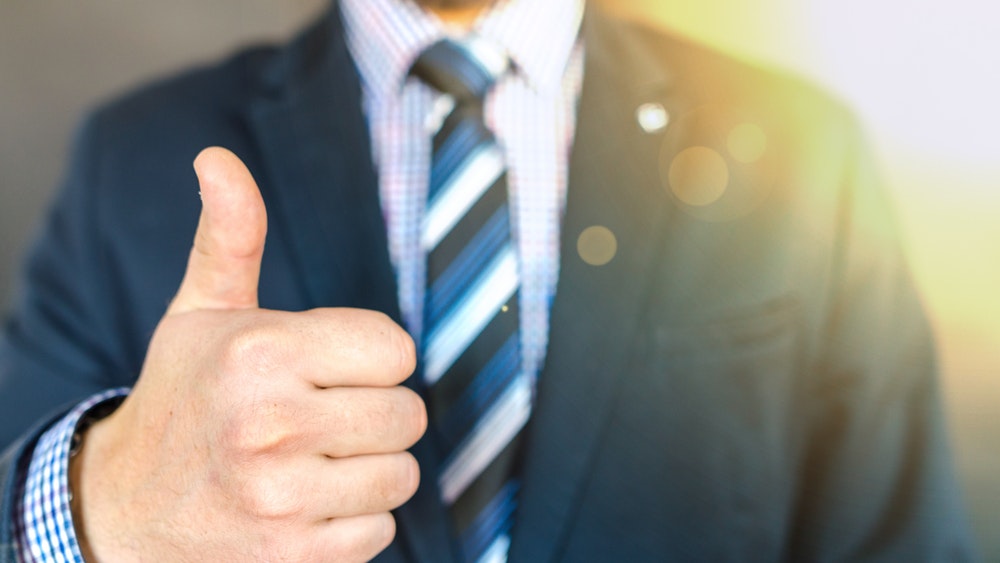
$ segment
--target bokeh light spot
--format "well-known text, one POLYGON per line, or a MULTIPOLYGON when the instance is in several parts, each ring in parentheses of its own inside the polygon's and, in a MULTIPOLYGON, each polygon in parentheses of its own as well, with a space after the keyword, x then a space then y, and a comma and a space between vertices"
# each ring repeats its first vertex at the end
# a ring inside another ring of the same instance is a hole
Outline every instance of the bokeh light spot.
POLYGON ((693 206, 706 206, 718 200, 726 191, 729 181, 729 168, 724 158, 715 150, 702 146, 695 146, 683 150, 673 159, 668 173, 671 189, 677 198, 686 204, 693 206))
POLYGON ((767 136, 759 126, 751 123, 744 123, 733 128, 728 135, 727 144, 730 155, 736 160, 742 163, 749 164, 758 161, 767 149, 767 136))
POLYGON ((658 103, 644 103, 636 111, 636 117, 640 126, 646 133, 655 134, 665 129, 669 123, 669 115, 664 107, 658 103))
POLYGON ((578 238, 577 249, 582 260, 586 263, 593 266, 602 266, 608 263, 615 257, 618 247, 617 240, 613 232, 604 226, 596 225, 584 229, 578 238))

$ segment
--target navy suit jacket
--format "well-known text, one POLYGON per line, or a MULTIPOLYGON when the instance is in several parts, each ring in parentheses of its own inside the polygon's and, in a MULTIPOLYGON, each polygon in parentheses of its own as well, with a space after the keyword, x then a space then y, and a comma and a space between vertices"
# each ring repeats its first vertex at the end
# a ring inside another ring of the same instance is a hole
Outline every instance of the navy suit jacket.
MULTIPOLYGON (((561 274, 552 311, 550 342, 526 443, 522 496, 510 551, 511 561, 956 561, 972 557, 942 425, 931 338, 863 143, 848 113, 805 84, 728 59, 640 25, 618 22, 591 8, 584 24, 587 57, 562 235, 561 274), (749 122, 766 135, 766 149, 757 160, 744 157, 733 129, 749 122), (585 230, 596 225, 617 250, 606 265, 590 265, 585 230), (637 110, 650 102, 665 107, 671 121, 663 130, 639 126, 637 110), (724 184, 722 195, 704 191, 724 184)), ((340 306, 372 308, 400 318, 359 84, 335 9, 287 47, 249 50, 216 67, 201 69, 150 87, 95 112, 82 129, 68 177, 29 260, 22 295, 0 345, 0 444, 11 443, 0 469, 4 489, 0 541, 10 559, 14 477, 46 422, 31 424, 98 390, 135 381, 149 338, 182 276, 200 208, 190 161, 206 145, 224 145, 242 157, 260 183, 271 221, 261 280, 261 306, 288 310, 340 306)), ((398 538, 381 557, 385 561, 449 561, 452 547, 433 479, 425 479, 414 499, 398 511, 398 538)), ((414 449, 425 475, 436 475, 434 454, 421 444, 414 449)))

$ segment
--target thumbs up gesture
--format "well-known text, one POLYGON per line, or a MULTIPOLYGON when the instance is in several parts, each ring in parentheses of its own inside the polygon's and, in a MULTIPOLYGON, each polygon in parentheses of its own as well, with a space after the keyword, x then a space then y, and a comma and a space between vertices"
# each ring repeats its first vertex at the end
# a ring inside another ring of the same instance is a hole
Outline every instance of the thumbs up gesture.
POLYGON ((257 286, 266 231, 266 210, 253 178, 236 156, 221 148, 203 150, 195 162, 204 205, 183 283, 151 340, 142 373, 131 394, 114 414, 92 426, 71 466, 75 526, 87 561, 289 561, 368 560, 390 544, 396 529, 390 512, 414 495, 419 479, 417 463, 407 451, 420 437, 426 428, 426 412, 420 397, 400 384, 415 368, 413 340, 397 325, 379 312, 349 309, 324 309, 293 313, 258 309, 257 286))

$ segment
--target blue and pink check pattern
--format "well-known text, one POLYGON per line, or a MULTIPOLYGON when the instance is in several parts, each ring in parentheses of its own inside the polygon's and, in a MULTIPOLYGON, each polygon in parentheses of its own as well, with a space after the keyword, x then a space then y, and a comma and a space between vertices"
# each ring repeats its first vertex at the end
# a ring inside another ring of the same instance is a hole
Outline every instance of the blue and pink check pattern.
POLYGON ((68 477, 70 453, 78 423, 85 413, 101 403, 128 393, 129 389, 121 388, 106 391, 92 396, 78 405, 67 415, 41 436, 36 446, 29 466, 19 509, 20 518, 17 524, 20 557, 26 562, 39 562, 74 563, 83 561, 72 522, 68 477))

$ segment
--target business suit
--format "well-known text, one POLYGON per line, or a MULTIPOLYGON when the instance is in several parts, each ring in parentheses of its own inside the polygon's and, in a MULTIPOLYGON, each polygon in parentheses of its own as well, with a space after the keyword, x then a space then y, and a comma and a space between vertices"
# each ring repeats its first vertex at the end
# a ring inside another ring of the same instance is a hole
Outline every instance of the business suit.
MULTIPOLYGON (((525 445, 522 494, 509 555, 513 561, 580 560, 963 560, 969 545, 945 448, 929 334, 856 132, 843 110, 794 80, 765 73, 640 27, 616 22, 591 9, 584 24, 587 57, 564 223, 560 273, 547 356, 525 445), (713 203, 693 206, 684 189, 697 189, 675 158, 684 153, 706 167, 725 163, 726 191, 713 203), (759 160, 745 164, 727 155, 728 132, 747 121, 767 133, 767 151, 759 160), (580 234, 597 225, 612 233, 618 251, 607 265, 592 265, 581 258, 580 234), (636 108, 649 103, 661 105, 672 119, 665 129, 638 126, 636 108), (700 145, 715 152, 685 152, 700 145)), ((260 49, 145 90, 94 114, 83 130, 69 178, 29 265, 27 291, 0 350, 0 386, 4 409, 23 421, 101 388, 131 383, 140 370, 145 346, 181 276, 199 212, 189 160, 205 145, 225 145, 242 157, 258 180, 269 211, 269 233, 261 279, 261 306, 280 310, 349 305, 399 314, 358 81, 334 8, 330 16, 283 50, 260 49)), ((432 479, 425 479, 413 500, 398 511, 398 539, 381 557, 387 561, 450 559, 447 527, 432 479)), ((7 481, 0 544, 9 543, 12 485, 7 481)), ((436 475, 434 453, 419 443, 415 451, 425 475, 436 475)), ((6 471, 17 457, 17 447, 4 456, 6 471)))

